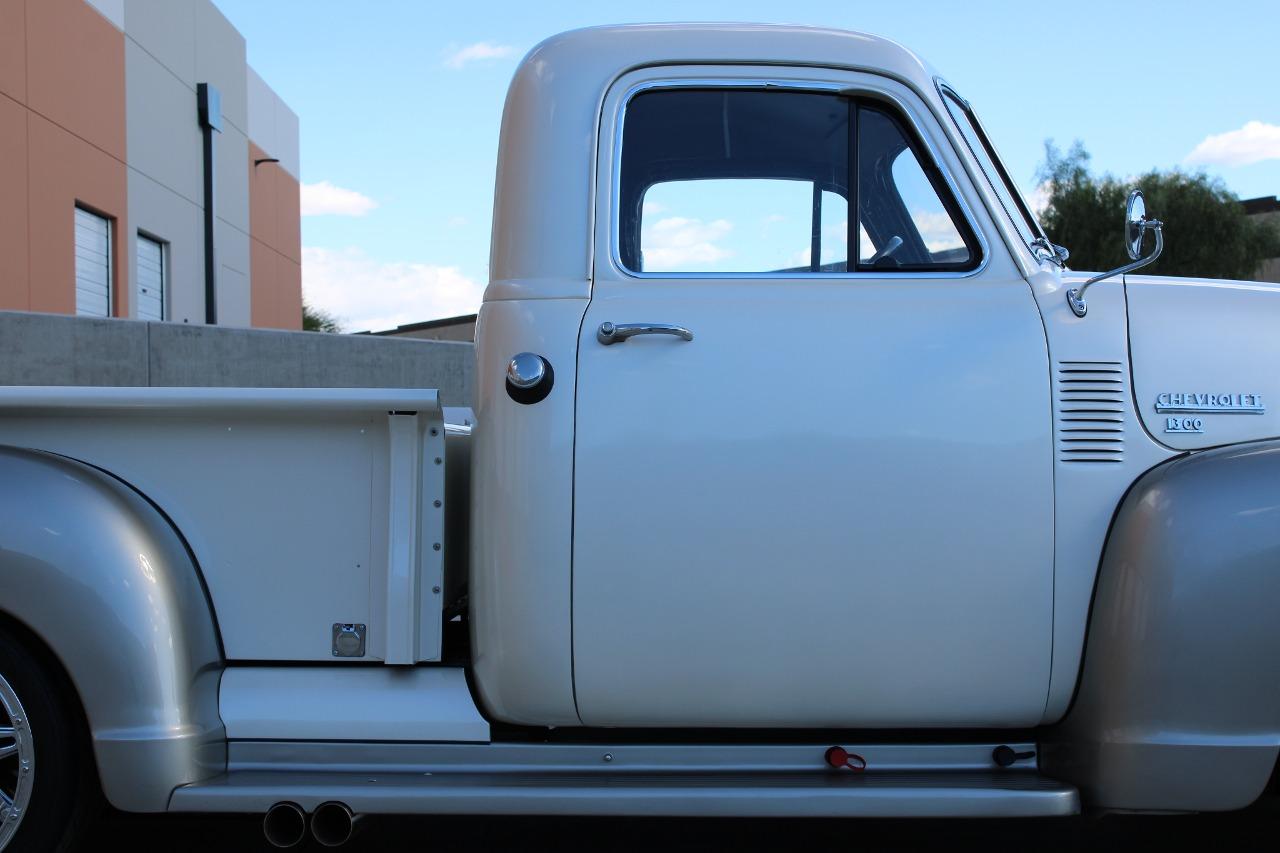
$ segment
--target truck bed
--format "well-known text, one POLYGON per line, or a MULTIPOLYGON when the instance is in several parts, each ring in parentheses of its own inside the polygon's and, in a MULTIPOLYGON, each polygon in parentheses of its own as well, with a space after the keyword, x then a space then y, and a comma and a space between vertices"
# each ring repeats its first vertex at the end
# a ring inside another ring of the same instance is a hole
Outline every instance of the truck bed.
POLYGON ((444 425, 436 390, 380 389, 16 387, 0 388, 0 443, 57 453, 100 468, 132 486, 170 518, 195 556, 215 610, 227 660, 416 662, 439 660, 443 571, 444 425), (335 625, 358 626, 362 653, 347 655, 335 648, 335 625))

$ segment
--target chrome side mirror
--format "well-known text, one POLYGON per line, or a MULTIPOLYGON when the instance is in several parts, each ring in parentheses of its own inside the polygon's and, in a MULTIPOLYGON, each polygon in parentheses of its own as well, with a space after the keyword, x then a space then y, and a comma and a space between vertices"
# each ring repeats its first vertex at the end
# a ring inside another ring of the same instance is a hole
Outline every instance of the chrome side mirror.
POLYGON ((1138 260, 1141 256, 1141 250, 1146 231, 1147 221, 1144 195, 1141 191, 1135 189, 1129 194, 1126 205, 1126 216, 1125 235, 1126 249, 1131 260, 1138 260))
POLYGON ((1126 251, 1134 262, 1092 277, 1079 287, 1068 290, 1066 296, 1067 301, 1075 316, 1084 318, 1088 307, 1084 301, 1084 293, 1090 285, 1108 278, 1129 273, 1146 266, 1155 261, 1162 253, 1164 245, 1161 221, 1147 217, 1143 193, 1136 189, 1129 194, 1126 205, 1125 228, 1126 251), (1141 255, 1147 232, 1155 233, 1155 244, 1153 252, 1145 258, 1141 255))

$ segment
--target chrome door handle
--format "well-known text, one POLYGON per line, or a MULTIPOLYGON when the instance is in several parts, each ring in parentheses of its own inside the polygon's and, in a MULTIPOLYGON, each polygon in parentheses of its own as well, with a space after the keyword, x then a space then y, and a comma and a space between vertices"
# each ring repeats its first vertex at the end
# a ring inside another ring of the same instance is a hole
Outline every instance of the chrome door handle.
POLYGON ((598 327, 597 338, 601 344, 610 345, 623 342, 636 335, 664 334, 679 337, 686 341, 693 341, 693 333, 683 327, 667 324, 645 323, 616 324, 605 321, 598 327))

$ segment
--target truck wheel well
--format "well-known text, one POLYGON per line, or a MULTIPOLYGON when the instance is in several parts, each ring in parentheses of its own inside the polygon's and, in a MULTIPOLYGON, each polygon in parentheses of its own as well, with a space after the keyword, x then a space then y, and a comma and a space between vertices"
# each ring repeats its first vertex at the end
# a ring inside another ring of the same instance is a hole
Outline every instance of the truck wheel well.
POLYGON ((36 659, 42 671, 47 674, 56 691, 67 703, 67 707, 71 709, 76 729, 74 735, 83 747, 82 753, 97 785, 98 771, 95 756, 91 747, 90 730, 83 702, 63 663, 43 639, 22 622, 9 614, 0 611, 0 631, 9 635, 36 659))

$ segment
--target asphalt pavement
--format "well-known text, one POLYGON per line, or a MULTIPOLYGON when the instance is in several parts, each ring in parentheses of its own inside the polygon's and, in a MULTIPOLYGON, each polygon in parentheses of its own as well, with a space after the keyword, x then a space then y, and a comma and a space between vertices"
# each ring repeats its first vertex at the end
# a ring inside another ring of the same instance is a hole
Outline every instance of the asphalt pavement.
MULTIPOLYGON (((609 851, 677 853, 681 851, 813 851, 986 850, 1015 851, 1182 851, 1280 851, 1280 801, 1270 801, 1245 811, 1227 814, 1147 816, 1117 815, 1063 819, 985 820, 869 820, 687 819, 470 817, 366 819, 360 823, 356 837, 341 849, 349 853, 408 851, 578 851, 598 853, 609 851)), ((105 818, 89 850, 119 849, 191 853, 274 850, 263 840, 260 818, 243 816, 189 817, 145 817, 114 814, 105 818)), ((294 851, 326 850, 309 840, 294 851)))

